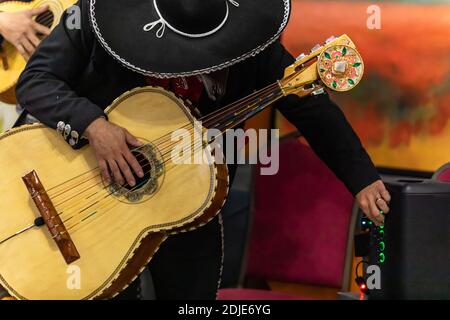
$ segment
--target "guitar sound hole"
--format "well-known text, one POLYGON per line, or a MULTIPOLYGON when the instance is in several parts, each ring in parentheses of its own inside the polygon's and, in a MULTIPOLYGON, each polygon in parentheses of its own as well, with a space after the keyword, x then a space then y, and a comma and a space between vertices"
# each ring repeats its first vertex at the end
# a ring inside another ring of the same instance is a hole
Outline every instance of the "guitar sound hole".
POLYGON ((134 187, 130 186, 126 183, 123 185, 113 182, 107 186, 111 194, 122 201, 129 203, 136 203, 148 199, 158 191, 163 182, 165 171, 163 158, 157 149, 151 144, 147 144, 140 147, 136 150, 132 152, 141 166, 144 173, 144 176, 140 178, 133 172, 134 177, 136 182, 134 187))
POLYGON ((132 154, 134 155, 141 166, 144 173, 144 176, 141 178, 136 175, 134 171, 130 168, 132 171, 136 182, 136 186, 132 187, 127 184, 124 185, 125 188, 129 190, 133 190, 138 189, 142 186, 143 186, 150 180, 151 176, 151 172, 152 166, 148 159, 141 153, 133 150, 132 154))
POLYGON ((38 15, 35 19, 36 22, 49 28, 53 25, 54 19, 54 15, 52 11, 48 10, 47 11, 42 13, 38 15))

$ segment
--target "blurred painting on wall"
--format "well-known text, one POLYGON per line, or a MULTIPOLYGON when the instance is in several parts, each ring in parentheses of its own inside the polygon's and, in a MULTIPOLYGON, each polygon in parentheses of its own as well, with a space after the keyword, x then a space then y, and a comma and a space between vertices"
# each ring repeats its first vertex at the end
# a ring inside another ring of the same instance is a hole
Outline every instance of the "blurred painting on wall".
MULTIPOLYGON (((340 94, 332 94, 333 99, 339 104, 362 140, 377 166, 410 170, 433 171, 450 160, 450 5, 448 1, 376 1, 372 2, 360 1, 310 1, 294 0, 290 24, 283 37, 283 42, 289 51, 297 55, 303 52, 307 53, 315 44, 320 43, 332 35, 348 34, 355 43, 365 62, 365 76, 359 85, 352 91, 340 94), (368 23, 373 15, 373 5, 379 8, 380 28, 369 28, 368 23)), ((283 134, 294 129, 282 118, 279 123, 283 134)))

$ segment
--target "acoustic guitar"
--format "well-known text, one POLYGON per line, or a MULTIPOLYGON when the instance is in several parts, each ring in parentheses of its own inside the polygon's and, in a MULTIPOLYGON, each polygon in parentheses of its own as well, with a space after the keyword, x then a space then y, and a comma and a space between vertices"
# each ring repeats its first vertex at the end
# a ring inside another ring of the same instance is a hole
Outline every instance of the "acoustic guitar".
MULTIPOLYGON (((15 86, 21 73, 25 69, 26 62, 16 48, 11 44, 3 40, 0 50, 0 101, 7 103, 14 104, 16 103, 15 91, 15 86)), ((59 22, 63 12, 77 1, 73 0, 36 0, 31 2, 11 1, 7 1, 0 3, 0 12, 16 12, 40 7, 45 5, 49 5, 49 9, 43 13, 34 17, 35 21, 51 29, 53 29, 59 22)))
POLYGON ((356 86, 363 75, 363 61, 349 37, 345 35, 330 40, 322 46, 316 46, 310 54, 300 56, 295 63, 286 69, 283 79, 200 119, 194 119, 185 103, 173 94, 158 87, 140 87, 125 93, 116 99, 106 111, 111 122, 126 128, 143 142, 143 146, 131 150, 145 170, 145 177, 138 179, 135 187, 115 183, 107 184, 102 180, 92 149, 88 145, 78 150, 71 149, 58 132, 41 124, 26 125, 0 135, 0 167, 3 171, 0 187, 0 284, 16 299, 103 299, 115 296, 137 277, 164 241, 173 234, 191 231, 204 225, 216 216, 224 204, 229 188, 227 166, 217 162, 211 143, 218 137, 205 138, 183 155, 188 158, 199 156, 208 161, 188 163, 173 160, 174 142, 170 135, 181 127, 191 135, 204 133, 206 128, 215 127, 222 133, 248 119, 274 102, 290 94, 301 96, 320 94, 327 88, 336 91, 347 91, 356 86))

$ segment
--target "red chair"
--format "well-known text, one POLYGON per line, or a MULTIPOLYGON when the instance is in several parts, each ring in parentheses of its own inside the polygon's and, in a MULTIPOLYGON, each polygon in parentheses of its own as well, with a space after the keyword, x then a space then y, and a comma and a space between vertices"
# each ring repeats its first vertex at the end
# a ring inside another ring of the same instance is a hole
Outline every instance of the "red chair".
MULTIPOLYGON (((353 198, 346 188, 314 153, 311 149, 296 138, 283 140, 280 144, 280 165, 278 174, 271 176, 261 176, 258 169, 255 178, 255 198, 251 236, 247 259, 246 277, 289 283, 303 284, 336 288, 336 292, 340 290, 348 291, 350 281, 352 230, 352 214, 353 198)), ((221 289, 218 294, 218 300, 238 300, 257 299, 266 300, 289 299, 309 299, 305 297, 266 290, 244 289, 221 289)))
POLYGON ((440 181, 443 182, 450 182, 450 162, 449 162, 438 169, 434 174, 432 178, 434 180, 440 181))

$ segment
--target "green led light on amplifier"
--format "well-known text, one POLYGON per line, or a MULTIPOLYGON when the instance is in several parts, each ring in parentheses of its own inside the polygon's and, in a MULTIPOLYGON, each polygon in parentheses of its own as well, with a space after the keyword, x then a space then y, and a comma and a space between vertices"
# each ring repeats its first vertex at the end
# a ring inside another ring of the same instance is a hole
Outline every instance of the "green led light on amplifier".
POLYGON ((385 262, 385 257, 384 253, 380 253, 379 256, 379 263, 381 263, 381 264, 385 262))
POLYGON ((385 243, 386 242, 382 241, 379 243, 379 247, 380 251, 384 251, 385 247, 385 243))

